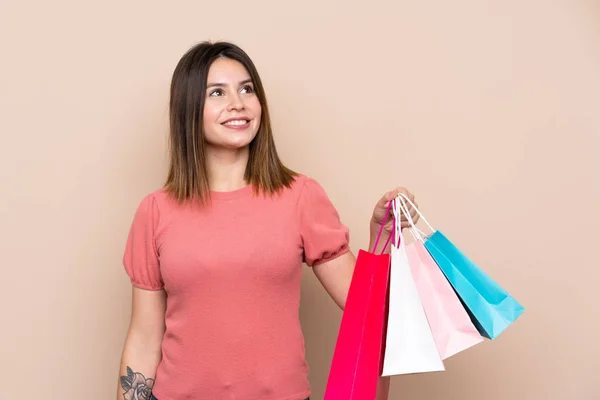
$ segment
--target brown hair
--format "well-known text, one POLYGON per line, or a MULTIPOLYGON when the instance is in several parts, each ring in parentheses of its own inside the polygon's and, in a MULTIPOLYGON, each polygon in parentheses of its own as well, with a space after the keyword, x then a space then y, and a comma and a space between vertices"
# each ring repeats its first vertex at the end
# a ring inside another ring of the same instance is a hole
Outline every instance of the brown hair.
POLYGON ((204 205, 209 198, 209 185, 205 160, 205 145, 202 116, 205 102, 208 71, 212 63, 219 58, 227 58, 240 62, 249 73, 262 109, 261 122, 256 136, 249 145, 249 158, 244 177, 247 182, 253 185, 256 195, 260 191, 271 195, 286 187, 290 187, 297 173, 284 166, 277 154, 272 132, 265 92, 257 70, 250 58, 240 47, 227 42, 201 42, 187 51, 176 66, 171 83, 169 112, 170 110, 170 165, 165 187, 167 192, 178 201, 197 200, 204 205))

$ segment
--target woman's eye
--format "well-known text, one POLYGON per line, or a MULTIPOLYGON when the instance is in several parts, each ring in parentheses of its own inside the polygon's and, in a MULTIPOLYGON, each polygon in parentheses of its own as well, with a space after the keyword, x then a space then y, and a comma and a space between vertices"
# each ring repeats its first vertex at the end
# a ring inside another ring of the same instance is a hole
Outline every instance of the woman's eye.
POLYGON ((253 93, 254 91, 253 87, 251 85, 247 85, 242 88, 242 93, 253 93))
POLYGON ((223 95, 223 91, 220 89, 215 89, 217 90, 213 90, 209 95, 209 96, 214 97, 223 95))

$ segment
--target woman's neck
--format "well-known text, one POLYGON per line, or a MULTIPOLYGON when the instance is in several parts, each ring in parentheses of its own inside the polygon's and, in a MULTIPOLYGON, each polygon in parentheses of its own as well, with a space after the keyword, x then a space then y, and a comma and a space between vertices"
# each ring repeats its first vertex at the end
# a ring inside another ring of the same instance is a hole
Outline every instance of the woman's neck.
POLYGON ((246 169, 249 157, 249 147, 237 150, 221 149, 207 149, 206 156, 206 163, 210 190, 223 192, 236 190, 244 187, 248 184, 244 179, 246 169))

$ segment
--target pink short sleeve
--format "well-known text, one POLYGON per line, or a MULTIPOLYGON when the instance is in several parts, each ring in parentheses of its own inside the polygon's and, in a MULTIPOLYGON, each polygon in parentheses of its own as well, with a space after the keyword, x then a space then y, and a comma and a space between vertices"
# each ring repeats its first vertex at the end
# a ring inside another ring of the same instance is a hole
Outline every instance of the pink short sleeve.
POLYGON ((158 216, 158 212, 156 202, 154 196, 150 195, 143 199, 139 205, 134 217, 129 233, 123 259, 123 264, 132 284, 136 287, 148 290, 158 290, 163 288, 163 284, 160 272, 159 259, 155 239, 155 234, 158 216))
POLYGON ((349 251, 349 230, 340 220, 339 214, 331 202, 323 188, 314 180, 306 177, 299 200, 299 218, 300 230, 304 248, 304 262, 309 266, 314 266, 331 260, 349 251))

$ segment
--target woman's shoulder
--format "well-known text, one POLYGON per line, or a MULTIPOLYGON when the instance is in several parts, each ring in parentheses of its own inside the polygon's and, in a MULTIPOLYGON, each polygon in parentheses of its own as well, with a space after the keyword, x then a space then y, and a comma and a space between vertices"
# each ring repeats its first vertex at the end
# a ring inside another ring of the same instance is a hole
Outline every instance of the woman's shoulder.
POLYGON ((293 180, 288 188, 286 188, 286 191, 299 201, 302 201, 302 199, 312 195, 315 193, 319 193, 324 192, 323 188, 316 178, 306 174, 296 172, 293 180))
POLYGON ((140 203, 161 203, 168 200, 169 199, 169 195, 165 188, 159 188, 142 195, 140 199, 140 203))
POLYGON ((326 189, 317 179, 309 175, 298 173, 292 187, 292 189, 295 193, 300 203, 305 206, 319 206, 324 205, 329 206, 330 200, 326 189))
POLYGON ((317 179, 311 176, 301 173, 297 173, 293 182, 292 187, 298 190, 303 191, 308 189, 309 190, 316 188, 322 188, 321 184, 317 180, 317 179))
POLYGON ((159 188, 145 194, 141 196, 138 202, 137 208, 139 212, 144 210, 152 214, 157 214, 161 212, 169 209, 173 207, 177 202, 171 197, 165 188, 159 188))

